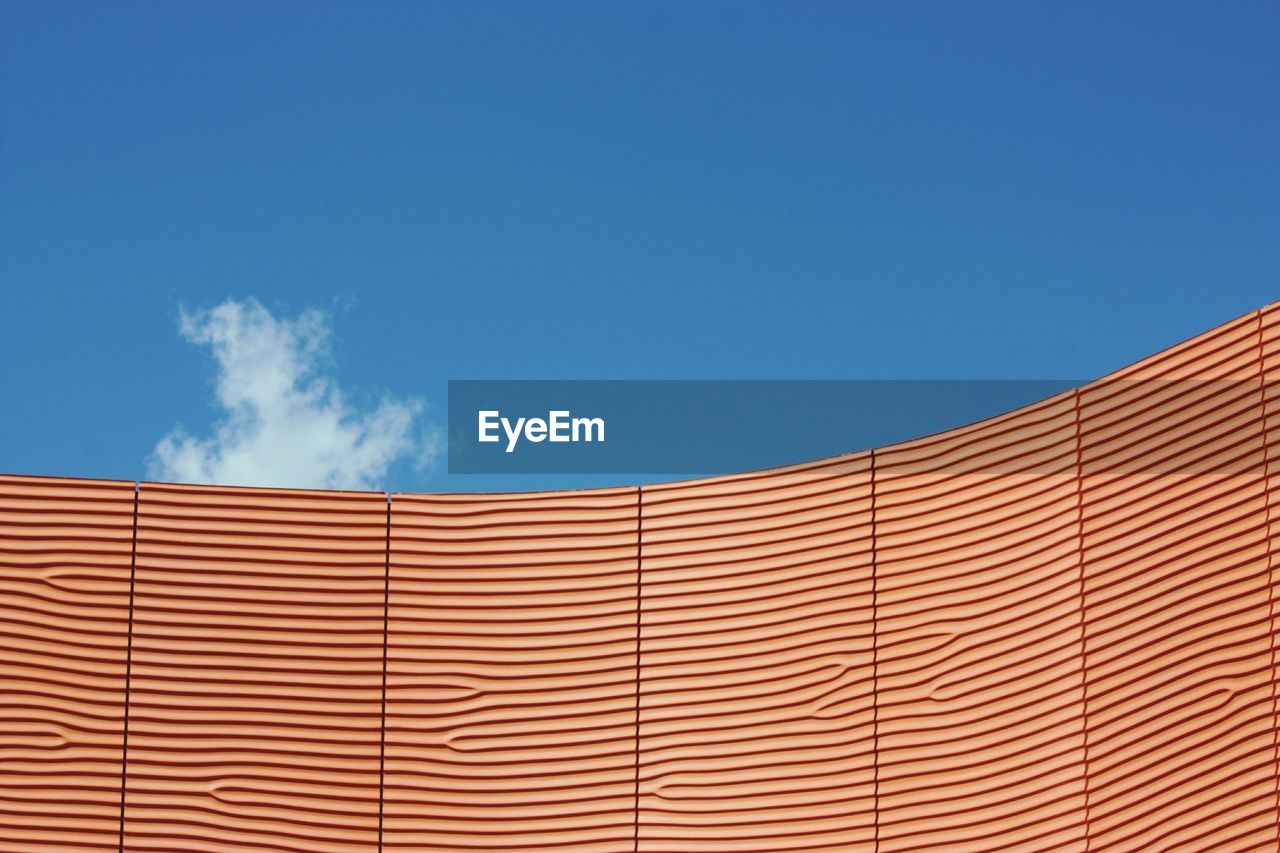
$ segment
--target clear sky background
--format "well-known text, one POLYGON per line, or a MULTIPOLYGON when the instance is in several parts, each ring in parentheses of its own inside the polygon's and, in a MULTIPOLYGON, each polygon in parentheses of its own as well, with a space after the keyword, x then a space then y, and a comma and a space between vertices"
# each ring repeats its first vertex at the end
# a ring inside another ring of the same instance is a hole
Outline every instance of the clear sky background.
MULTIPOLYGON (((200 439, 220 420, 211 350, 180 335, 179 315, 253 297, 280 323, 316 308, 327 315, 329 355, 318 369, 346 394, 354 418, 383 400, 424 402, 418 424, 442 419, 447 378, 1091 378, 1280 297, 1280 4, 1268 3, 460 3, 81 3, 0 1, 0 472, 144 478, 158 443, 178 424, 200 439)), ((580 478, 453 479, 400 456, 377 485, 404 490, 520 489, 586 483, 580 478)))

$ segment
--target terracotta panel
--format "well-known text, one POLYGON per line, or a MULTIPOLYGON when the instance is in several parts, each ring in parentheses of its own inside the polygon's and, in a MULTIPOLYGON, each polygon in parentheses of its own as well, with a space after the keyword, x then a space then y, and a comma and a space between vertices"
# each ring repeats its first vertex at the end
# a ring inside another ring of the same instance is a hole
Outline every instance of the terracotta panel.
POLYGON ((863 454, 813 465, 727 478, 644 488, 643 499, 638 847, 641 852, 875 850, 871 497, 870 457, 863 454))
POLYGON ((118 849, 128 636, 134 483, 3 476, 0 480, 0 684, 0 848, 9 853, 118 849))
MULTIPOLYGON (((1280 722, 1280 639, 1280 569, 1277 564, 1280 547, 1280 302, 1263 307, 1258 313, 1260 370, 1263 401, 1264 433, 1266 437, 1265 457, 1267 508, 1269 602, 1269 618, 1271 637, 1272 697, 1272 717, 1280 722)), ((1273 755, 1277 768, 1277 793, 1276 802, 1277 820, 1280 825, 1280 737, 1273 737, 1273 755)), ((1276 835, 1280 840, 1280 827, 1276 835)))
POLYGON ((511 495, 412 496, 171 486, 111 482, 0 476, 0 790, 0 850, 303 851, 566 851, 708 853, 735 851, 1280 850, 1280 752, 1276 744, 1280 486, 1280 309, 1271 305, 1079 390, 981 423, 893 447, 764 472, 633 489, 511 495))
POLYGON ((385 849, 420 851, 570 850, 623 853, 634 848, 637 543, 637 492, 633 489, 515 495, 431 496, 395 495, 392 506, 391 592, 386 733, 385 849))
POLYGON ((1085 850, 1085 782, 1074 401, 1069 393, 998 419, 876 452, 877 727, 879 744, 880 850, 1085 850))
POLYGON ((1086 648, 1091 851, 1145 849, 1276 850, 1274 729, 1265 484, 1257 316, 1252 314, 1081 390, 1082 514, 1086 648))
POLYGON ((387 506, 384 494, 259 490, 143 484, 140 491, 128 742, 124 849, 166 851, 372 851, 377 850, 385 587, 387 506))

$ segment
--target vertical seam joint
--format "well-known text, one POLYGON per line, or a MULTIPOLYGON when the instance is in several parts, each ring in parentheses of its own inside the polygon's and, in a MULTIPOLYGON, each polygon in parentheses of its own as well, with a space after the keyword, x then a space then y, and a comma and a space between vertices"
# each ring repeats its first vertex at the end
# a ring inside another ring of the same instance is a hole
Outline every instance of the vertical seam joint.
POLYGON ((386 502, 384 536, 384 576, 380 711, 378 811, 378 850, 382 851, 384 844, 385 760, 386 746, 387 676, 389 621, 389 589, 390 585, 389 566, 391 511, 391 495, 388 491, 386 502))
POLYGON ((119 852, 123 853, 124 847, 128 757, 128 741, 131 691, 133 630, 136 576, 136 560, 137 550, 140 483, 135 481, 134 486, 129 583, 128 616, 125 670, 125 691, 123 715, 119 819, 119 852))
POLYGON ((1073 407, 1075 458, 1075 492, 1078 594, 1078 611, 1080 662, 1081 726, 1083 768, 1085 848, 1086 853, 1091 849, 1091 787, 1089 723, 1088 657, 1087 646, 1083 506, 1082 440, 1081 427, 1080 391, 1077 387, 1073 392, 1073 407))
POLYGON ((874 847, 878 853, 880 846, 881 810, 880 793, 879 693, 878 647, 879 641, 878 562, 877 475, 876 453, 873 448, 870 452, 871 484, 871 575, 872 621, 872 736, 873 758, 874 847))
POLYGON ((1274 579, 1274 556, 1272 550, 1272 523, 1270 481, 1269 436, 1266 384, 1266 368, 1263 338, 1262 309, 1256 311, 1257 321, 1257 362, 1261 424, 1263 495, 1265 510, 1265 528, 1264 532, 1267 569, 1266 573, 1268 612, 1268 645, 1270 658, 1272 697, 1271 708, 1272 714, 1271 721, 1273 762, 1274 813, 1276 817, 1276 842, 1280 845, 1280 739, 1277 734, 1278 714, 1276 671, 1274 579))
POLYGON ((639 852, 639 841, 640 711, 641 663, 642 574, 643 550, 642 536, 643 530, 643 486, 636 486, 636 559, 635 582, 635 657, 634 661, 635 677, 634 685, 633 778, 633 851, 639 852))

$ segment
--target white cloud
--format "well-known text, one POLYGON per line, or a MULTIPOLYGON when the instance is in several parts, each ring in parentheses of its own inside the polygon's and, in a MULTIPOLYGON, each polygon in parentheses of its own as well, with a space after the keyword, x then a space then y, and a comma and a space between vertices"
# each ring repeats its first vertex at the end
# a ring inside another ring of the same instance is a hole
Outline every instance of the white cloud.
POLYGON ((433 462, 440 452, 438 434, 422 432, 416 425, 424 405, 418 400, 384 398, 375 408, 361 412, 352 407, 332 379, 322 375, 329 352, 330 331, 325 314, 309 309, 293 319, 275 317, 255 299, 229 300, 209 310, 181 313, 180 332, 189 343, 209 347, 217 363, 216 400, 225 413, 209 438, 193 437, 179 425, 158 443, 149 462, 149 476, 161 481, 267 486, 364 489, 380 488, 392 463, 406 457, 420 466, 433 462))

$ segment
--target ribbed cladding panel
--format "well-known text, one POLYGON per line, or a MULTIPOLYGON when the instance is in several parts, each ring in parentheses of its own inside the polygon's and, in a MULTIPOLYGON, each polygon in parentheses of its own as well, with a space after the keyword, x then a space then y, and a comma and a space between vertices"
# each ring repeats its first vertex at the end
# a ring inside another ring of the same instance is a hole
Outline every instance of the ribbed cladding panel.
POLYGON ((109 850, 118 848, 134 491, 132 482, 0 476, 0 643, 5 648, 0 665, 0 848, 8 853, 109 850))
POLYGON ((1276 850, 1276 828, 1269 602, 1257 316, 1250 315, 1081 389, 1083 536, 1092 851, 1173 850, 1276 850))
POLYGON ((451 496, 394 495, 392 507, 391 598, 388 663, 384 847, 389 850, 438 851, 558 850, 628 853, 634 849, 634 798, 638 493, 633 488, 578 492, 451 496))
POLYGON ((880 817, 880 851, 963 850, 1069 851, 1085 849, 1085 778, 1074 400, 1067 394, 998 418, 876 452, 877 666, 880 817))
POLYGON ((384 494, 286 491, 142 484, 139 508, 124 835, 124 850, 187 851, 284 851, 340 853, 377 850, 387 507, 384 494))
POLYGON ((705 481, 645 487, 643 495, 639 792, 639 850, 660 853, 688 851, 874 851, 875 845, 871 492, 871 457, 864 454, 821 463, 705 481))
MULTIPOLYGON (((1280 303, 1265 306, 1259 313, 1259 346, 1263 381, 1266 473, 1268 538, 1269 616, 1272 639, 1272 660, 1273 716, 1280 712, 1280 564, 1280 456, 1280 303)), ((1277 772, 1277 801, 1278 837, 1280 839, 1280 733, 1274 743, 1277 772)), ((1280 729, 1280 718, 1276 726, 1280 729)))

